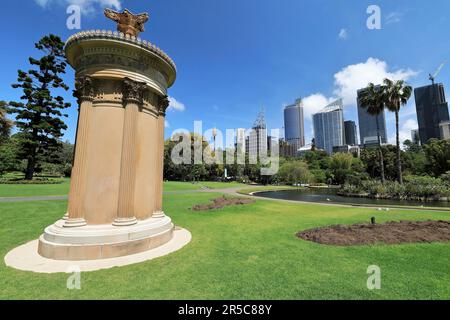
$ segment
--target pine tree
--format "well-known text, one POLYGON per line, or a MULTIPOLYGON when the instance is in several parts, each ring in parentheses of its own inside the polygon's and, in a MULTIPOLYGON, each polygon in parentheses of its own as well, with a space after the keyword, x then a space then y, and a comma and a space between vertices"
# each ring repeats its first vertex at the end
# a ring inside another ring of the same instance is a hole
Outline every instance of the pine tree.
POLYGON ((6 107, 7 103, 3 101, 0 101, 0 144, 8 139, 13 125, 13 122, 6 117, 7 111, 6 107))
POLYGON ((43 38, 34 46, 44 54, 39 60, 29 57, 29 63, 35 67, 27 72, 20 70, 18 72, 18 83, 11 86, 14 88, 22 88, 24 95, 20 97, 23 102, 10 102, 9 112, 16 115, 16 125, 25 138, 21 142, 21 147, 27 160, 27 166, 25 174, 25 180, 32 180, 39 161, 40 156, 48 154, 49 150, 53 150, 61 145, 59 141, 67 127, 62 119, 68 116, 61 111, 70 107, 70 103, 65 103, 63 97, 59 96, 53 96, 51 90, 62 89, 66 91, 69 89, 60 77, 60 74, 64 74, 67 65, 63 50, 64 44, 59 37, 51 34, 43 38))

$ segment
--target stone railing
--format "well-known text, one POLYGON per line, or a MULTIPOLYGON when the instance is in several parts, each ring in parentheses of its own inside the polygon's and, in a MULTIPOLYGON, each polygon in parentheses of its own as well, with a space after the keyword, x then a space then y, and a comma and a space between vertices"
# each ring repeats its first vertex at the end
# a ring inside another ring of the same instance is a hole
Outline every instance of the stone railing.
POLYGON ((72 44, 85 39, 115 39, 139 46, 159 56, 165 60, 176 72, 176 66, 174 62, 166 53, 156 46, 148 41, 125 34, 121 33, 123 32, 100 30, 92 30, 88 31, 83 31, 75 34, 68 38, 66 42, 66 48, 72 44))

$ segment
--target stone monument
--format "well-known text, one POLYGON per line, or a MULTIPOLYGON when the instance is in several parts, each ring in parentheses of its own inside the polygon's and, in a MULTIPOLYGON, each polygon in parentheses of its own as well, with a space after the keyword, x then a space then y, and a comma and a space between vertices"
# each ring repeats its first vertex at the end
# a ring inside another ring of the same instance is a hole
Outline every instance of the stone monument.
POLYGON ((166 54, 154 45, 137 37, 144 29, 144 24, 148 19, 148 14, 134 15, 126 9, 123 13, 105 10, 105 15, 118 23, 118 31, 90 31, 77 33, 67 40, 65 48, 67 60, 76 72, 76 95, 79 105, 79 113, 74 162, 69 197, 68 212, 64 218, 47 228, 39 240, 38 252, 43 257, 56 260, 92 260, 119 257, 147 251, 167 243, 173 238, 174 226, 170 218, 165 215, 162 207, 163 185, 163 165, 165 114, 168 104, 167 89, 173 85, 176 77, 176 65, 166 54))

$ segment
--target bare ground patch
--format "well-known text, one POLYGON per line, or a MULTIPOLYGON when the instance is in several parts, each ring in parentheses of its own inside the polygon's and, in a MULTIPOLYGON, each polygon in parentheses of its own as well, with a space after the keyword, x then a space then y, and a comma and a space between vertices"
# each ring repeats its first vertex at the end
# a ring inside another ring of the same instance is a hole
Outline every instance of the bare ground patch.
POLYGON ((252 199, 242 198, 234 198, 220 197, 222 198, 217 198, 212 200, 212 202, 208 204, 204 204, 196 205, 191 209, 194 211, 205 211, 223 208, 229 206, 239 205, 243 205, 252 203, 256 202, 252 199))
POLYGON ((402 221, 398 222, 390 222, 382 224, 358 224, 347 226, 339 225, 313 229, 300 232, 297 235, 299 238, 321 244, 343 246, 382 244, 422 243, 442 242, 445 243, 450 242, 450 222, 446 221, 425 221, 421 222, 407 221, 402 221))

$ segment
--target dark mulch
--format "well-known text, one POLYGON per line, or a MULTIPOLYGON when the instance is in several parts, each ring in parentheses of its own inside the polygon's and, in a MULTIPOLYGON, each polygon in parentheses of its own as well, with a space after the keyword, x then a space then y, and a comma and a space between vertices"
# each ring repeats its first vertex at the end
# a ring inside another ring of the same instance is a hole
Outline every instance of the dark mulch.
POLYGON ((208 204, 203 204, 194 206, 191 210, 198 211, 204 211, 218 209, 228 206, 237 205, 243 205, 252 203, 256 202, 254 200, 245 198, 230 198, 223 197, 212 200, 212 203, 208 204))
POLYGON ((296 235, 301 239, 327 245, 348 246, 360 245, 383 244, 420 243, 445 242, 444 243, 450 242, 450 222, 446 221, 426 221, 422 222, 404 221, 398 222, 390 222, 382 224, 358 224, 347 226, 339 225, 321 228, 317 228, 300 232, 296 235))

